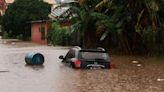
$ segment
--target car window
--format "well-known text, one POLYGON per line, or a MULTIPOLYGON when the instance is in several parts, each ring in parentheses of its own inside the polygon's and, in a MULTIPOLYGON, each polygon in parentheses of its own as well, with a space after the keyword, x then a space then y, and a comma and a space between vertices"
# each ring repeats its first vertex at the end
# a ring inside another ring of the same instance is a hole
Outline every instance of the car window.
POLYGON ((65 58, 66 59, 70 59, 75 57, 75 50, 71 49, 71 51, 70 49, 65 58))
POLYGON ((107 53, 95 52, 80 52, 80 55, 79 55, 81 59, 105 59, 105 60, 109 58, 107 53))

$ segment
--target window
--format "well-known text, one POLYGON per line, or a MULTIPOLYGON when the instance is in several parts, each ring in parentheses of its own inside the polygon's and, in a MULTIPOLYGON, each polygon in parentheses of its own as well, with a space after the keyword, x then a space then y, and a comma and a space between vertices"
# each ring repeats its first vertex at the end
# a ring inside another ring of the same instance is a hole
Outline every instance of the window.
POLYGON ((82 59, 88 59, 92 60, 97 59, 105 59, 105 60, 109 58, 107 53, 99 52, 91 52, 87 51, 89 52, 84 51, 86 52, 83 51, 79 53, 80 55, 78 56, 82 59))
POLYGON ((65 58, 66 59, 70 59, 75 57, 75 50, 73 50, 71 49, 67 54, 65 58))

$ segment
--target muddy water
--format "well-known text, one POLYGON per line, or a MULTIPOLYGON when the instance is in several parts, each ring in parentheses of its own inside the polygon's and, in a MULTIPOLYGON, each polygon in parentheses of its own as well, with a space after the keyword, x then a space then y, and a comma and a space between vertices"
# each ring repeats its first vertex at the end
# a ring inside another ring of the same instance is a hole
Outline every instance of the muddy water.
POLYGON ((115 63, 115 68, 110 70, 74 70, 62 64, 58 58, 59 55, 64 55, 69 49, 62 47, 52 47, 42 46, 31 43, 23 42, 13 44, 9 43, 4 44, 0 43, 0 92, 164 92, 164 81, 157 81, 158 78, 164 78, 164 59, 152 58, 135 57, 129 56, 111 56, 114 65, 115 63), (38 52, 42 53, 45 57, 45 62, 43 66, 28 66, 25 64, 24 57, 29 52, 38 52), (132 64, 133 59, 141 62, 141 66, 136 66, 136 64, 132 64))

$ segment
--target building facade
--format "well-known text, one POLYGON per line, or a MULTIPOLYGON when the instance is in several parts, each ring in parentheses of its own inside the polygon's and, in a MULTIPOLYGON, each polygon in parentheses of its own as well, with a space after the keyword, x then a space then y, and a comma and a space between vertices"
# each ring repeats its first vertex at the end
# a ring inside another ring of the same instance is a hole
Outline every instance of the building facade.
POLYGON ((48 44, 47 37, 48 32, 51 30, 51 21, 47 20, 39 20, 35 21, 32 21, 31 24, 31 38, 32 42, 42 44, 48 44))

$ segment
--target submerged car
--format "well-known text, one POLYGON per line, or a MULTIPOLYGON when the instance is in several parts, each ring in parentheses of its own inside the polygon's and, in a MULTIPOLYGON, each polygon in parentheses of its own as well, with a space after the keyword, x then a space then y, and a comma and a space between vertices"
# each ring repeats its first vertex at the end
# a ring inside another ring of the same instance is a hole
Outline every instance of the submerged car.
POLYGON ((62 62, 67 64, 73 68, 78 69, 90 69, 94 68, 109 69, 111 68, 111 63, 108 53, 104 50, 106 49, 101 48, 93 49, 83 49, 81 48, 76 46, 76 47, 71 48, 66 55, 67 56, 59 56, 59 59, 62 59, 62 62))

